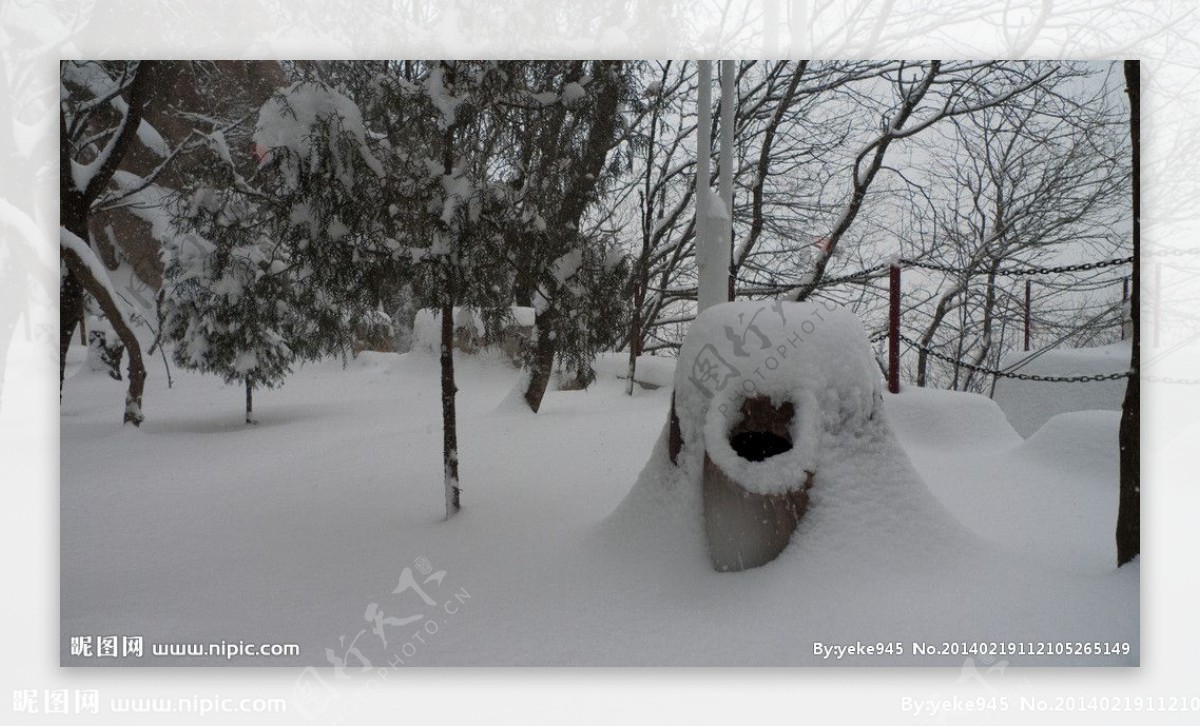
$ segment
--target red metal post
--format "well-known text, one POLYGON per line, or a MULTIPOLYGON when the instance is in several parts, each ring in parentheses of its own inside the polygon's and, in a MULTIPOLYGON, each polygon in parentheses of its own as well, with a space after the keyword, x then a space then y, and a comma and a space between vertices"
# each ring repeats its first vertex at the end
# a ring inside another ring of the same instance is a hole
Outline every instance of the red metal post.
POLYGON ((899 265, 891 265, 890 272, 889 321, 889 356, 888 391, 894 394, 899 393, 899 377, 900 357, 899 344, 901 271, 899 265))
POLYGON ((1031 281, 1027 279, 1025 283, 1024 318, 1024 351, 1030 351, 1031 323, 1031 281))

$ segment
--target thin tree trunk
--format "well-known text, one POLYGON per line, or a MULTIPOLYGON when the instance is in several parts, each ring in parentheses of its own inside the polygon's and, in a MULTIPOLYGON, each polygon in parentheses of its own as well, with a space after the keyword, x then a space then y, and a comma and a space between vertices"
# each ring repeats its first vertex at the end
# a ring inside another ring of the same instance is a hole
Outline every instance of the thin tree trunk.
MULTIPOLYGON (((457 391, 454 372, 453 353, 454 335, 455 271, 453 267, 455 260, 452 255, 445 263, 445 285, 443 302, 441 308, 441 336, 440 357, 441 379, 441 397, 443 421, 443 465, 446 520, 461 510, 459 481, 455 396, 457 391)), ((444 174, 449 176, 453 173, 455 124, 450 124, 444 131, 442 157, 444 174)), ((453 65, 445 64, 447 84, 453 85, 455 69, 453 65)))
POLYGON ((1130 101, 1130 130, 1132 150, 1133 264, 1130 302, 1132 331, 1131 374, 1127 383, 1119 430, 1119 465, 1120 471, 1119 508, 1116 529, 1117 561, 1118 567, 1129 562, 1140 553, 1140 325, 1139 317, 1140 279, 1140 155, 1139 146, 1140 124, 1140 66, 1138 60, 1124 62, 1124 69, 1130 101))
POLYGON ((441 394, 443 421, 443 455, 446 508, 447 520, 460 510, 460 492, 458 476, 458 463, 455 397, 457 390, 455 382, 453 358, 453 348, 454 328, 452 291, 448 291, 448 300, 443 303, 441 310, 441 342, 440 353, 441 375, 441 394))
POLYGON ((627 395, 632 396, 634 388, 637 359, 641 352, 642 334, 641 314, 642 298, 641 292, 643 289, 639 280, 636 284, 638 288, 638 294, 635 294, 634 304, 632 310, 630 329, 627 395))
POLYGON ((253 384, 251 378, 246 378, 245 381, 246 406, 245 411, 245 420, 247 424, 255 424, 252 414, 253 410, 253 402, 252 398, 253 384))
POLYGON ((920 340, 921 346, 918 350, 918 361, 916 385, 920 387, 926 387, 928 378, 928 357, 926 350, 932 347, 932 342, 946 315, 950 312, 951 306, 963 290, 960 286, 941 296, 931 321, 920 340))

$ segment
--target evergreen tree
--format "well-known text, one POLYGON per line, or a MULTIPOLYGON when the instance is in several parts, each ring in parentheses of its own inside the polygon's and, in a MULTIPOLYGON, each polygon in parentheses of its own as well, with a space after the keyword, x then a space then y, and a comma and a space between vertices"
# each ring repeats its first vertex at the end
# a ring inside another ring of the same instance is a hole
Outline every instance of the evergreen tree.
POLYGON ((189 231, 174 237, 164 249, 165 281, 162 309, 164 334, 173 344, 173 358, 179 366, 221 376, 227 383, 242 382, 246 394, 245 422, 253 423, 253 389, 279 386, 300 356, 316 353, 307 343, 311 327, 302 317, 294 293, 298 288, 284 248, 261 231, 270 228, 260 208, 239 194, 204 188, 194 194, 180 224, 189 231))

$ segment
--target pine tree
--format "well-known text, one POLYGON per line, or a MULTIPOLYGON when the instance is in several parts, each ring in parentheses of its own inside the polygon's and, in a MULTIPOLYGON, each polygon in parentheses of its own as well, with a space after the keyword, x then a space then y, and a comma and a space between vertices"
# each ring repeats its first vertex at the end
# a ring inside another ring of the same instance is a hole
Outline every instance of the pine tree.
POLYGON ((187 231, 171 240, 164 249, 165 282, 162 309, 164 334, 173 344, 173 358, 181 367, 221 376, 227 383, 241 382, 245 389, 245 422, 253 423, 253 391, 257 388, 274 388, 282 382, 300 356, 316 353, 307 342, 312 328, 304 319, 295 294, 299 288, 284 248, 261 231, 270 227, 260 207, 235 192, 201 188, 193 195, 179 225, 187 231))

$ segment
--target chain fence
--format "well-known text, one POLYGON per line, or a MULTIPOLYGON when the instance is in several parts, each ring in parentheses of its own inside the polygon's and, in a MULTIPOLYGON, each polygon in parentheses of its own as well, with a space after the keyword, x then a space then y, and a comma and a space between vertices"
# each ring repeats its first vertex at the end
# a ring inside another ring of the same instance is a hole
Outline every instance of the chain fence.
MULTIPOLYGON (((1011 267, 999 268, 993 271, 984 269, 970 270, 943 264, 917 260, 903 259, 896 261, 901 268, 916 268, 967 276, 992 275, 1010 277, 1025 277, 1082 272, 1133 263, 1133 256, 1128 257, 1053 267, 1040 266, 1034 267, 1011 267)), ((861 282, 891 268, 893 263, 882 263, 858 271, 854 273, 822 279, 819 285, 826 286, 852 282, 861 282)))
POLYGON ((960 361, 955 358, 927 347, 918 342, 900 333, 899 339, 930 356, 947 362, 985 375, 1025 381, 1064 383, 1091 382, 1123 379, 1132 375, 1132 371, 1128 371, 1108 374, 1093 374, 1073 376, 1059 376, 1022 373, 987 367, 960 361))

